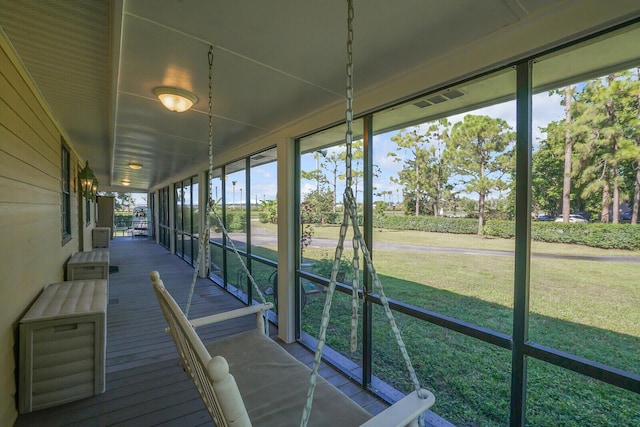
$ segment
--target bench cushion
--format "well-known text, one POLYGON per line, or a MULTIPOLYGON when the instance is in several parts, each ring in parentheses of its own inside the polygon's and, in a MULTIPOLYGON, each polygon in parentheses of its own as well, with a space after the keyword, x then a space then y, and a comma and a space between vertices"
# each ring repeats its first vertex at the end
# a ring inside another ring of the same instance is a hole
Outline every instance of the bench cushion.
MULTIPOLYGON (((205 345, 212 356, 220 355, 226 358, 230 368, 230 373, 234 376, 251 420, 253 426, 299 426, 307 394, 311 371, 279 345, 256 329, 255 329, 205 345)), ((309 426, 357 426, 370 419, 371 415, 324 379, 318 376, 309 426)))

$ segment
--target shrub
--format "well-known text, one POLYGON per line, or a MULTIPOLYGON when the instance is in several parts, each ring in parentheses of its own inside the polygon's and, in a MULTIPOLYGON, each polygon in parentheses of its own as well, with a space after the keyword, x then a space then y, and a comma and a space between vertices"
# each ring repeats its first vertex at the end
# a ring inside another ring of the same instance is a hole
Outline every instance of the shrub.
MULTIPOLYGON (((313 273, 326 278, 330 278, 331 271, 333 267, 334 260, 326 258, 314 262, 313 273)), ((337 281, 343 281, 347 277, 351 277, 352 267, 352 261, 345 259, 341 259, 337 275, 337 281)))
MULTIPOLYGON (((245 211, 231 212, 228 211, 226 217, 226 222, 225 226, 228 232, 243 232, 247 230, 245 230, 246 218, 245 211)), ((222 231, 215 217, 211 213, 211 226, 214 227, 216 232, 220 232, 222 231)))
MULTIPOLYGON (((532 240, 553 243, 579 244, 598 248, 613 249, 640 250, 640 227, 623 224, 580 223, 533 222, 531 229, 532 240)), ((503 238, 515 238, 515 222, 509 221, 489 220, 486 224, 483 231, 484 235, 503 238)))
POLYGON ((242 232, 246 231, 245 227, 246 223, 246 216, 244 211, 239 213, 227 214, 227 222, 229 225, 229 230, 227 231, 234 232, 242 232))
POLYGON ((458 234, 476 234, 478 229, 478 224, 477 220, 466 218, 454 218, 423 216, 409 216, 388 215, 384 216, 374 216, 373 226, 376 228, 382 228, 402 230, 413 230, 429 232, 434 232, 458 234))
POLYGON ((273 200, 266 200, 261 202, 261 206, 262 210, 259 214, 259 221, 263 223, 268 223, 277 224, 277 201, 273 200))
POLYGON ((115 213, 114 218, 114 223, 115 227, 129 227, 132 225, 132 221, 133 215, 131 214, 127 214, 115 213))

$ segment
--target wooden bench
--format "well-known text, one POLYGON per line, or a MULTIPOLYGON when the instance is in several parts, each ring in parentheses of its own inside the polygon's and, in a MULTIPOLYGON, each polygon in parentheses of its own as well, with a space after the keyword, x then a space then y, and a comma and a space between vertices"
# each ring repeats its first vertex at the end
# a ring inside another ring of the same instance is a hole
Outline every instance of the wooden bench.
MULTIPOLYGON (((271 303, 250 306, 189 321, 166 289, 158 273, 154 271, 150 275, 152 284, 185 370, 194 382, 216 426, 299 426, 306 398, 311 370, 297 360, 264 333, 263 312, 272 308, 271 303), (206 345, 200 339, 194 328, 247 315, 256 315, 256 328, 206 345)), ((365 426, 370 427, 417 426, 417 418, 433 404, 435 399, 432 393, 422 389, 424 398, 420 398, 415 391, 374 417, 320 376, 317 382, 309 426, 365 426)))

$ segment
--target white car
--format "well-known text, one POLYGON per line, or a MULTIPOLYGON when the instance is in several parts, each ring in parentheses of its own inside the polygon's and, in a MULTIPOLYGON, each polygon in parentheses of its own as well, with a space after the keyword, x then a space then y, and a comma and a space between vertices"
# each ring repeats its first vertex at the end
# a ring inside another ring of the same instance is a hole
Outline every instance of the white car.
MULTIPOLYGON (((572 223, 584 223, 588 222, 585 218, 580 215, 571 214, 569 217, 569 222, 572 223)), ((560 216, 555 219, 555 222, 563 222, 563 218, 564 217, 560 216)))

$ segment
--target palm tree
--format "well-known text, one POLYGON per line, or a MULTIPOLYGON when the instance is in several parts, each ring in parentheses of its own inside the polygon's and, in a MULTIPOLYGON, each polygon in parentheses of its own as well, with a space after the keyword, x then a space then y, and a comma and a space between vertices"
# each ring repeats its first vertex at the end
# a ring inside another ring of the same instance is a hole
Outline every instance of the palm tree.
POLYGON ((233 192, 232 193, 232 205, 235 206, 235 188, 237 181, 232 181, 233 192))

